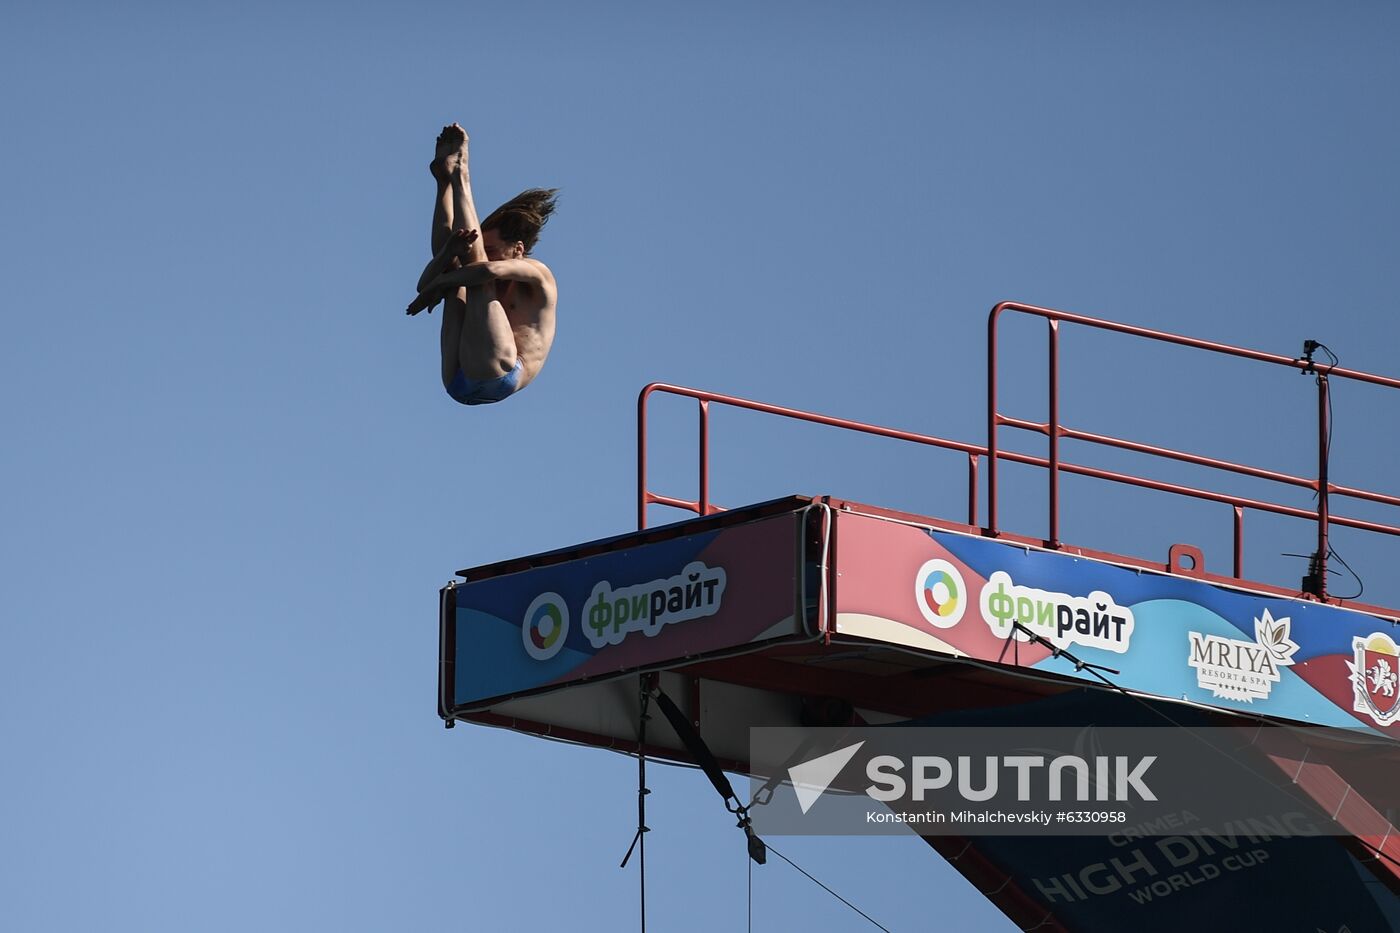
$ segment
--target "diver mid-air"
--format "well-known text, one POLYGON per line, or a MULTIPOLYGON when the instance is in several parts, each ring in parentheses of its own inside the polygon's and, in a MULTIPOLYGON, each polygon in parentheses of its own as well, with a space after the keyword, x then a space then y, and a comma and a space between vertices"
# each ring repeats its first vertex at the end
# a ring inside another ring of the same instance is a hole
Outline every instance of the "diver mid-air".
POLYGON ((501 401, 529 385, 543 366, 555 337, 556 281, 547 266, 529 255, 555 206, 556 189, 528 189, 496 209, 479 225, 473 201, 468 166, 468 135, 456 122, 440 132, 430 170, 437 184, 431 239, 433 256, 418 281, 418 295, 406 308, 410 316, 444 302, 441 336, 441 371, 443 386, 453 399, 467 406, 501 401))

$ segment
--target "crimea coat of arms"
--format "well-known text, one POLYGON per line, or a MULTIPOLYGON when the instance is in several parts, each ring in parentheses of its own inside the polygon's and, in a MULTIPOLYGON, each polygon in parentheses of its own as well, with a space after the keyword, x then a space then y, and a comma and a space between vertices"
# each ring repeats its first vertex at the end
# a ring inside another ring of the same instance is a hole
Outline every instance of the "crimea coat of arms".
POLYGON ((1388 725, 1400 718, 1400 648, 1386 633, 1375 633, 1369 636, 1353 638, 1354 660, 1347 663, 1351 676, 1354 694, 1354 710, 1369 716, 1379 725, 1388 725))

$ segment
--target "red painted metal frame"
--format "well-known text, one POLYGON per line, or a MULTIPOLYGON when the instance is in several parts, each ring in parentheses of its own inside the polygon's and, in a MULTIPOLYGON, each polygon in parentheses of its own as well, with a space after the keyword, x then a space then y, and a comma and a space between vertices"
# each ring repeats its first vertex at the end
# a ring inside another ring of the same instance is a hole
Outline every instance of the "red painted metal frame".
POLYGON ((1064 437, 1177 460, 1314 490, 1317 497, 1316 512, 1194 489, 1135 478, 1133 485, 1231 504, 1234 511, 1234 577, 1242 578, 1243 508, 1315 520, 1317 532, 1315 597, 1326 600, 1326 569, 1329 556, 1329 528, 1333 524, 1400 536, 1400 527, 1330 515, 1329 497, 1341 495, 1400 507, 1400 498, 1330 483, 1328 475, 1329 439, 1329 385, 1332 378, 1344 378, 1400 390, 1398 379, 1238 347, 1016 302, 1001 302, 992 309, 988 322, 988 534, 998 536, 998 459, 1011 459, 998 449, 997 428, 1002 425, 1045 434, 1049 437, 1049 546, 1059 548, 1059 438, 1064 437), (1318 388, 1318 478, 1311 480, 1226 461, 1067 428, 1059 419, 1059 324, 1064 322, 1293 369, 1315 375, 1318 388), (997 406, 998 322, 1005 311, 1041 317, 1047 320, 1049 357, 1048 422, 1041 424, 1002 415, 997 406))
POLYGON ((723 510, 711 503, 709 496, 709 405, 714 403, 862 433, 964 452, 969 458, 969 526, 976 525, 976 496, 977 458, 986 455, 985 447, 933 436, 883 427, 691 388, 661 383, 653 383, 643 387, 638 400, 638 530, 646 529, 646 507, 650 504, 660 504, 706 516, 723 510), (699 404, 699 495, 697 500, 685 500, 652 493, 647 488, 647 402, 654 392, 696 399, 699 404))
MULTIPOLYGON (((1040 544, 1055 549, 1066 547, 1059 537, 1059 474, 1067 473, 1231 506, 1233 519, 1233 576, 1205 575, 1199 566, 1188 574, 1278 591, 1276 587, 1243 578, 1243 522, 1245 509, 1309 520, 1317 524, 1318 571, 1316 591, 1307 595, 1341 605, 1346 601, 1327 597, 1325 585, 1329 527, 1339 526, 1400 537, 1400 526, 1331 514, 1329 498, 1337 495, 1400 508, 1400 497, 1332 483, 1328 475, 1328 380, 1338 377, 1400 390, 1400 379, 1336 367, 1015 302, 1001 302, 991 310, 988 325, 988 445, 983 446, 824 415, 676 385, 653 383, 642 388, 638 400, 638 529, 646 529, 647 505, 659 504, 707 516, 724 510, 710 502, 709 419, 711 405, 723 405, 963 453, 968 459, 968 509, 965 529, 993 537, 1040 544), (1068 323, 1295 369, 1316 375, 1318 387, 1318 479, 1313 479, 1072 428, 1061 424, 1059 408, 1059 356, 1061 323, 1068 323), (1315 510, 1170 483, 1064 461, 1059 454, 1061 437, 1192 464, 1315 491, 1319 502, 1315 510), (1048 421, 1038 423, 1001 414, 997 408, 997 323, 1005 311, 1043 317, 1048 321, 1048 421), (695 399, 699 407, 699 491, 694 501, 652 493, 647 485, 647 402, 655 392, 695 399), (1048 535, 1042 540, 1004 532, 998 525, 998 462, 1005 461, 1044 468, 1048 477, 1048 535), (1048 456, 1040 457, 998 448, 996 428, 1006 426, 1047 435, 1048 456), (979 459, 987 457, 987 523, 980 527, 977 520, 979 459)), ((1141 559, 1096 552, 1106 559, 1143 566, 1141 559)), ((1352 607, 1395 615, 1396 609, 1345 602, 1352 607)), ((1169 561, 1166 570, 1183 572, 1169 561)))

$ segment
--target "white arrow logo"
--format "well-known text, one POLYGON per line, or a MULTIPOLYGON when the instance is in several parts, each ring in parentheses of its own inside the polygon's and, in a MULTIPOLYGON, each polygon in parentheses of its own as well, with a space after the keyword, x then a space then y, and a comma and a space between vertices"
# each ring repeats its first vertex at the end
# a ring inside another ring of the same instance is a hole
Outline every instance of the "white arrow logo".
POLYGON ((864 744, 862 741, 795 766, 789 769, 789 775, 803 813, 807 813, 810 809, 864 744))

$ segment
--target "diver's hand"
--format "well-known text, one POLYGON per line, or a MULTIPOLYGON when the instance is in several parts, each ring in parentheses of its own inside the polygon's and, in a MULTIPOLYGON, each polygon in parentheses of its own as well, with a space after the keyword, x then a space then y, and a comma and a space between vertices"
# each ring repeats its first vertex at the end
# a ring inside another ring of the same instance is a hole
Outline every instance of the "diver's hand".
POLYGON ((407 315, 412 316, 426 310, 430 313, 435 306, 443 300, 443 289, 431 285, 416 296, 409 304, 406 310, 407 315))

